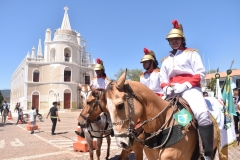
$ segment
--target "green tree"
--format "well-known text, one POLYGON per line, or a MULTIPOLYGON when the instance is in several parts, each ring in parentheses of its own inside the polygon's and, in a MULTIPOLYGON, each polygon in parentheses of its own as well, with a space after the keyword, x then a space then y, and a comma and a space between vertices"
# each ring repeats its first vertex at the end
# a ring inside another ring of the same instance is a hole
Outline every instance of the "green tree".
POLYGON ((4 99, 2 94, 0 90, 0 108, 1 108, 3 100, 4 99))
MULTIPOLYGON (((127 72, 127 76, 125 77, 129 80, 138 81, 140 81, 140 76, 142 72, 142 70, 136 69, 128 69, 127 72)), ((117 79, 125 72, 125 69, 120 68, 118 72, 113 76, 117 79)))
POLYGON ((207 87, 209 90, 210 88, 212 92, 213 90, 215 94, 215 90, 216 78, 211 78, 210 82, 208 82, 207 87))
POLYGON ((211 69, 211 70, 206 73, 211 73, 209 74, 213 73, 216 73, 217 71, 218 70, 211 69))

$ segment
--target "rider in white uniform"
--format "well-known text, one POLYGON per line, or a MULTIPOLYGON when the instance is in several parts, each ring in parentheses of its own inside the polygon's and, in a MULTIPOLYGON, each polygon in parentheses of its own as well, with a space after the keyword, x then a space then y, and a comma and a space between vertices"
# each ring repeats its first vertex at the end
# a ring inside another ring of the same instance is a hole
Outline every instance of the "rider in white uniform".
POLYGON ((142 58, 140 63, 144 64, 143 65, 143 67, 146 71, 141 74, 140 78, 140 82, 146 86, 150 89, 156 94, 161 97, 165 96, 164 95, 163 91, 160 85, 160 70, 158 67, 158 62, 156 59, 155 53, 151 50, 150 52, 147 48, 144 48, 144 52, 145 54, 142 58))
POLYGON ((106 84, 107 84, 108 79, 105 73, 105 69, 103 65, 103 61, 98 58, 96 61, 97 63, 94 67, 94 68, 96 75, 91 81, 91 84, 94 89, 105 90, 107 86, 106 84))
POLYGON ((168 57, 163 61, 160 72, 160 83, 163 90, 167 95, 171 95, 173 93, 178 93, 187 101, 191 108, 198 123, 201 138, 203 143, 204 153, 204 158, 211 160, 213 156, 213 126, 206 103, 203 97, 202 92, 200 86, 200 82, 205 76, 205 70, 202 61, 196 49, 190 49, 186 48, 186 41, 185 37, 183 33, 182 25, 175 20, 171 23, 173 23, 174 27, 169 33, 166 38, 168 40, 169 44, 173 50, 170 52, 168 57))

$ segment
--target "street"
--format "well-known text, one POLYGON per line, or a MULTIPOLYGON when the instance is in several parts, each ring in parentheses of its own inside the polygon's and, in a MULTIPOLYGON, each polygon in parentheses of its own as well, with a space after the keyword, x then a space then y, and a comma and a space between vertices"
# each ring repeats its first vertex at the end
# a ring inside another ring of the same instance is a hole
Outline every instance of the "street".
MULTIPOLYGON (((56 135, 51 135, 51 127, 52 123, 50 119, 46 119, 46 113, 43 113, 44 122, 40 122, 37 117, 37 123, 39 130, 35 130, 35 134, 30 134, 30 131, 27 131, 27 124, 21 124, 15 125, 17 118, 17 114, 13 112, 13 120, 8 120, 6 125, 2 125, 0 122, 0 159, 9 160, 17 160, 21 159, 23 160, 27 159, 56 160, 56 159, 63 160, 69 160, 67 159, 76 160, 84 160, 89 159, 89 152, 77 152, 73 150, 73 143, 77 141, 77 136, 74 131, 77 129, 77 117, 79 114, 79 112, 68 112, 60 111, 59 114, 61 118, 61 122, 57 122, 56 132, 55 130, 56 135)), ((112 138, 110 155, 109 159, 113 160, 117 159, 122 150, 117 147, 115 142, 115 138, 112 138)), ((229 159, 232 160, 240 159, 240 147, 229 149, 229 159)), ((101 159, 105 159, 106 151, 106 140, 104 139, 102 147, 101 155, 101 159)), ((132 152, 130 158, 131 160, 136 158, 132 152)), ((94 151, 94 157, 96 158, 95 153, 94 151)), ((143 158, 146 159, 146 157, 143 158)))
MULTIPOLYGON (((30 134, 30 131, 27 131, 27 124, 21 124, 15 125, 17 120, 16 113, 13 113, 13 120, 8 120, 6 125, 4 126, 0 122, 0 159, 12 160, 16 159, 44 159, 48 160, 52 159, 56 160, 57 159, 69 159, 73 160, 75 159, 84 160, 89 159, 89 152, 78 152, 73 150, 73 143, 77 141, 77 136, 74 131, 77 129, 77 117, 79 114, 79 112, 61 112, 60 110, 59 114, 61 118, 61 122, 57 122, 56 132, 55 130, 56 135, 51 135, 51 129, 52 123, 50 119, 46 119, 46 113, 43 114, 44 122, 40 122, 37 117, 38 130, 35 130, 35 134, 30 134)), ((115 142, 115 138, 111 138, 111 148, 110 159, 115 160, 122 151, 117 147, 115 142)), ((105 138, 102 145, 101 159, 105 159, 106 152, 107 146, 105 138)), ((131 154, 131 157, 134 157, 134 154, 131 154)), ((94 156, 95 158, 95 151, 94 156)))

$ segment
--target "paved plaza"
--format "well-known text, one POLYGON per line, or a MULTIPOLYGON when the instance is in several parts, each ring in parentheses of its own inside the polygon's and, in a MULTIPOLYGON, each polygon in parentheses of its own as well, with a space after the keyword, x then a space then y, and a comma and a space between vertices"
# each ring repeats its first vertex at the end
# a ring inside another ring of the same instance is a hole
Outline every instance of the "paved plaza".
MULTIPOLYGON (((30 131, 27 131, 27 124, 23 124, 15 125, 17 118, 17 114, 13 113, 13 120, 8 120, 6 125, 2 125, 0 122, 0 159, 9 160, 23 160, 27 159, 46 160, 85 160, 89 159, 89 153, 77 152, 73 150, 73 143, 77 141, 77 137, 74 132, 77 128, 77 118, 80 112, 70 112, 60 111, 59 115, 62 121, 57 123, 56 131, 56 135, 52 136, 51 133, 51 126, 52 124, 50 119, 46 119, 46 111, 44 114, 43 112, 44 122, 40 122, 37 117, 37 123, 39 130, 35 130, 35 134, 30 134, 30 131)), ((112 138, 110 156, 109 158, 112 160, 118 159, 121 149, 117 147, 115 142, 115 138, 112 138)), ((229 150, 229 160, 235 160, 240 159, 240 147, 236 147, 229 150)), ((105 139, 102 146, 101 159, 105 159, 107 145, 105 139)), ((134 153, 131 153, 129 159, 134 160, 135 158, 134 153)), ((143 159, 147 159, 145 155, 143 159)), ((96 157, 94 151, 94 155, 96 159, 96 157)))

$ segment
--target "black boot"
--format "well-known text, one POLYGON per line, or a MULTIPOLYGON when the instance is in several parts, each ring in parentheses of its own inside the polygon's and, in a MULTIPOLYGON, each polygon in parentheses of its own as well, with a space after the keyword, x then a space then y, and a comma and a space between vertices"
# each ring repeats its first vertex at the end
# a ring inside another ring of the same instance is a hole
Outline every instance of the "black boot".
POLYGON ((85 135, 83 131, 82 130, 80 131, 75 131, 75 133, 83 138, 85 138, 85 135))
POLYGON ((111 128, 110 133, 111 137, 114 137, 114 130, 112 129, 111 128))
POLYGON ((204 160, 213 160, 213 145, 214 131, 213 124, 209 124, 211 125, 199 126, 199 128, 200 136, 202 141, 204 152, 204 157, 201 158, 204 160))

